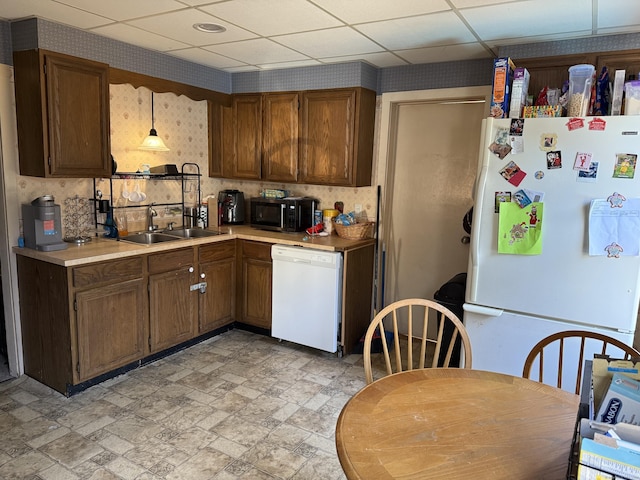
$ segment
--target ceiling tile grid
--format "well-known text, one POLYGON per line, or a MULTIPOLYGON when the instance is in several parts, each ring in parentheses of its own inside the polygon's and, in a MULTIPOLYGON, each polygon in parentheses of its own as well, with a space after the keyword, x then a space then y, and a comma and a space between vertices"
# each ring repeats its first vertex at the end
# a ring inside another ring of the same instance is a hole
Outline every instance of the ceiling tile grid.
POLYGON ((256 71, 317 63, 332 63, 346 60, 367 62, 377 68, 413 64, 471 60, 495 57, 499 48, 510 45, 583 38, 599 38, 601 34, 640 33, 640 10, 634 0, 459 0, 127 0, 0 0, 0 20, 13 21, 32 16, 142 47, 229 72, 256 71), (193 28, 194 23, 212 22, 225 27, 224 33, 204 33, 193 28))

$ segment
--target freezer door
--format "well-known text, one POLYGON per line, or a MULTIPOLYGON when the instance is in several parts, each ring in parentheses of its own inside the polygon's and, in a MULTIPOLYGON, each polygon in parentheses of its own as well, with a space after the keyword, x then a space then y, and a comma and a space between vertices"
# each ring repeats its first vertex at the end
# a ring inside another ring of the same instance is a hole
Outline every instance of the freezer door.
MULTIPOLYGON (((584 330, 596 332, 616 338, 629 345, 633 344, 633 334, 624 334, 617 332, 555 321, 543 318, 521 315, 511 312, 465 304, 465 325, 471 341, 473 357, 473 369, 492 371, 517 376, 522 376, 525 359, 534 345, 547 336, 565 330, 584 330)), ((555 385, 558 357, 551 352, 545 351, 545 382, 555 385)), ((563 389, 574 392, 577 372, 577 368, 570 368, 568 363, 563 373, 563 389)), ((566 341, 564 359, 575 359, 579 350, 579 342, 566 341)), ((584 359, 592 359, 597 347, 587 341, 584 359)), ((537 380, 538 363, 534 363, 531 379, 537 380)))
POLYGON ((606 131, 590 131, 585 118, 585 127, 571 132, 567 126, 568 118, 538 119, 524 119, 523 153, 511 153, 502 160, 489 151, 488 145, 493 142, 497 126, 508 128, 509 120, 487 119, 484 128, 484 145, 480 151, 466 295, 467 303, 489 306, 519 313, 629 332, 635 331, 639 300, 640 256, 609 257, 588 255, 588 213, 591 200, 606 198, 617 191, 628 197, 638 197, 637 179, 612 178, 617 153, 638 151, 638 135, 627 134, 638 131, 638 122, 631 117, 606 117, 606 131), (499 214, 495 212, 495 192, 506 191, 513 193, 520 188, 543 192, 544 208, 540 225, 543 245, 541 255, 521 255, 497 254, 499 214), (596 183, 579 182, 573 166, 576 152, 590 152, 593 159, 599 161, 599 172, 596 183), (562 168, 547 169, 546 153, 543 149, 543 138, 550 135, 557 136, 556 149, 562 152, 562 168), (527 175, 517 188, 505 180, 498 172, 510 161, 514 161, 527 175), (536 178, 536 172, 543 173, 542 178, 536 178))

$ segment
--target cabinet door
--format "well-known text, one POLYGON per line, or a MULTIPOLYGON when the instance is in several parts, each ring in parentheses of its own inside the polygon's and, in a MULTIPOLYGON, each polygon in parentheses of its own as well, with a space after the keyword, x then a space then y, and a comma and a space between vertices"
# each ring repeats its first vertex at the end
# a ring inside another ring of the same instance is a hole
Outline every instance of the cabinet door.
POLYGON ((350 89, 345 91, 330 90, 326 91, 305 92, 303 96, 302 120, 302 133, 300 142, 301 154, 301 171, 300 180, 305 183, 312 183, 346 185, 351 185, 353 180, 353 158, 355 115, 355 91, 350 89))
POLYGON ((51 177, 103 177, 111 175, 109 111, 109 96, 108 65, 53 52, 31 50, 14 53, 16 100, 20 157, 20 172, 24 175, 51 177))
POLYGON ((188 267, 183 269, 149 276, 150 331, 150 349, 152 353, 157 352, 191 339, 196 335, 195 328, 197 321, 198 295, 197 291, 190 292, 190 287, 195 281, 194 273, 188 267))
POLYGON ((262 111, 262 95, 240 95, 233 98, 233 152, 232 177, 244 179, 261 179, 262 111))
POLYGON ((262 178, 269 181, 290 182, 297 182, 298 162, 299 112, 299 93, 284 93, 276 94, 268 93, 263 97, 263 133, 262 164, 262 178))
POLYGON ((79 292, 76 295, 78 350, 78 360, 77 371, 79 381, 83 381, 142 358, 145 352, 146 327, 146 291, 144 279, 136 279, 79 292))
POLYGON ((236 290, 236 279, 235 240, 211 245, 200 247, 199 281, 207 283, 206 291, 199 294, 199 333, 204 333, 234 322, 235 316, 236 290))
POLYGON ((240 322, 266 329, 271 329, 272 283, 272 263, 270 255, 271 244, 247 241, 241 242, 242 260, 241 310, 240 322))

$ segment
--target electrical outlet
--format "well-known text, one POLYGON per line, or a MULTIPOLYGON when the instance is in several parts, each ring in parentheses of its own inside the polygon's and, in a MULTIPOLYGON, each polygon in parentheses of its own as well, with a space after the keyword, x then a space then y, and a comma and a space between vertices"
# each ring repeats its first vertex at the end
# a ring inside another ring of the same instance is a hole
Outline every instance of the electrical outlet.
POLYGON ((362 212, 362 204, 355 204, 355 209, 354 209, 356 214, 358 214, 362 212))

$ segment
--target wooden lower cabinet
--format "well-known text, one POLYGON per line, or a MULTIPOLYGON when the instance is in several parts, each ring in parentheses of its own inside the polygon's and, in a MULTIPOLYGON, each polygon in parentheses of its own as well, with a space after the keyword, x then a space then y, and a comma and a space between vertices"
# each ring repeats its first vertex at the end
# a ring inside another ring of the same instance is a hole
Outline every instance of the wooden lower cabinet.
POLYGON ((236 241, 226 241, 199 247, 198 262, 199 282, 207 282, 204 291, 199 291, 199 333, 204 333, 231 324, 235 320, 236 302, 236 241))
POLYGON ((147 351, 146 344, 148 317, 146 286, 142 258, 106 262, 69 268, 26 257, 17 256, 25 374, 67 395, 74 385, 135 361, 143 357, 147 351))
POLYGON ((193 248, 171 251, 150 255, 148 260, 149 270, 149 346, 152 354, 188 340, 196 336, 198 309, 198 290, 191 290, 191 285, 197 284, 197 276, 195 272, 193 248))
POLYGON ((238 321, 245 324, 269 330, 271 329, 272 286, 272 276, 271 243, 267 243, 244 240, 240 240, 238 244, 238 253, 240 273, 239 304, 239 312, 238 321))
POLYGON ((78 345, 78 381, 84 381, 132 362, 144 356, 146 335, 146 282, 140 278, 79 292, 75 295, 78 345))

